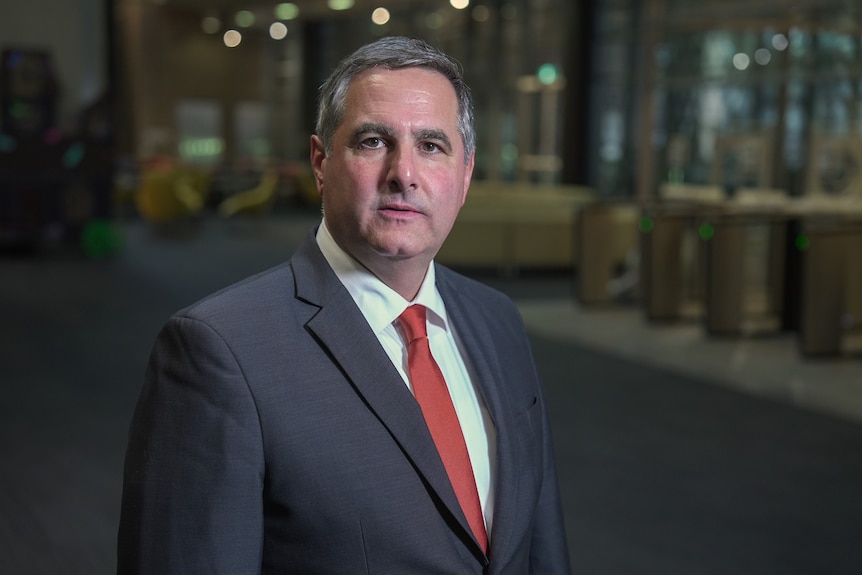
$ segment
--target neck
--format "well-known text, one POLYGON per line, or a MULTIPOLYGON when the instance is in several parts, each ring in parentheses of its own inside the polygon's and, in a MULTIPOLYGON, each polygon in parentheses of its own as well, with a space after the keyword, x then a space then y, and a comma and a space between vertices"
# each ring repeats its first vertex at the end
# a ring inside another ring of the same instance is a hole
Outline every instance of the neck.
POLYGON ((423 262, 417 263, 407 260, 400 260, 371 267, 364 263, 362 264, 380 280, 408 301, 412 301, 418 293, 426 276, 430 262, 423 262))
POLYGON ((338 241, 324 220, 321 225, 321 231, 328 237, 327 243, 331 242, 339 251, 353 260, 406 300, 411 301, 415 298, 421 288, 433 259, 433 254, 420 254, 410 257, 387 256, 377 252, 368 246, 358 249, 349 249, 349 245, 338 241))

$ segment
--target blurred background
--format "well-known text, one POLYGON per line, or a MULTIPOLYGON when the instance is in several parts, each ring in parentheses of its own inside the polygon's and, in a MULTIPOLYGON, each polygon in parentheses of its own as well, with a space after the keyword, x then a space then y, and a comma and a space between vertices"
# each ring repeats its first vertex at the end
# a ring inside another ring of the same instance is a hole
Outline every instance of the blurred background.
POLYGON ((27 0, 0 8, 0 573, 98 574, 115 572, 115 547, 126 433, 153 337, 170 313, 237 279, 283 262, 321 217, 308 159, 318 86, 341 58, 374 38, 396 34, 425 38, 462 62, 476 100, 477 156, 470 196, 437 260, 509 293, 522 311, 547 390, 558 454, 570 548, 576 573, 607 574, 862 574, 862 178, 862 4, 847 0, 300 0, 27 0))

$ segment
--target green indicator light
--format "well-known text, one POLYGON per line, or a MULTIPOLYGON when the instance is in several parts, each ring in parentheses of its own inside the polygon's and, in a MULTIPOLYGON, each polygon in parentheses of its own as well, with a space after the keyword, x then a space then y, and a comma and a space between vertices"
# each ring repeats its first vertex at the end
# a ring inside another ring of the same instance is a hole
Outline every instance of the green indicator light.
POLYGON ((557 68, 552 64, 547 63, 539 67, 537 74, 538 79, 542 84, 549 85, 554 83, 557 79, 559 75, 557 68))
POLYGON ((68 169, 71 169, 79 165, 85 154, 85 147, 80 143, 73 143, 66 151, 63 156, 62 161, 63 165, 68 169))
POLYGON ((800 234, 796 236, 795 243, 796 247, 799 251, 803 251, 807 250, 810 246, 810 238, 804 234, 800 234))
POLYGON ((653 218, 646 216, 640 218, 638 224, 639 230, 643 233, 649 233, 653 230, 654 224, 653 218))
POLYGON ((103 258, 116 254, 122 247, 122 238, 118 232, 108 221, 102 220, 93 220, 86 224, 83 230, 81 239, 83 249, 86 255, 93 258, 103 258))
POLYGON ((685 171, 680 168, 671 168, 668 173, 668 181, 672 183, 683 183, 685 179, 685 171))
POLYGON ((710 240, 714 236, 715 232, 714 227, 708 223, 704 223, 698 228, 698 233, 701 239, 706 240, 710 240))

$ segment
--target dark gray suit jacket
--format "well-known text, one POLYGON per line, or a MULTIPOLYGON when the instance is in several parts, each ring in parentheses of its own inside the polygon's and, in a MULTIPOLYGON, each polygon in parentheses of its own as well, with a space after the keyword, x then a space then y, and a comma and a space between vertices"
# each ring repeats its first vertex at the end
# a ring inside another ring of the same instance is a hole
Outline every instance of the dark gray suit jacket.
POLYGON ((346 289, 342 286, 310 235, 289 262, 217 293, 171 317, 157 338, 129 434, 118 548, 118 573, 168 575, 183 573, 231 574, 269 573, 290 574, 564 574, 570 572, 546 407, 523 326, 515 306, 503 295, 438 265, 437 285, 478 377, 478 387, 496 426, 497 457, 495 514, 488 558, 479 548, 461 511, 418 406, 346 289))

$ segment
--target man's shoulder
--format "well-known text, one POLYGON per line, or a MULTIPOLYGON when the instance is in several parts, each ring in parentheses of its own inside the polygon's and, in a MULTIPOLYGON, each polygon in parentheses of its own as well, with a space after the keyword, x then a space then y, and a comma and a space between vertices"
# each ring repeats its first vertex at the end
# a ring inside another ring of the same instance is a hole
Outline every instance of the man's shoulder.
POLYGON ((210 294, 182 309, 176 314, 201 319, 248 314, 258 317, 262 314, 271 313, 276 309, 282 310, 291 306, 306 306, 302 296, 324 294, 331 290, 333 281, 329 277, 332 273, 317 249, 313 237, 314 229, 287 261, 247 277, 210 294), (306 287, 301 290, 301 284, 306 287))
POLYGON ((240 280, 206 296, 178 311, 176 315, 189 317, 202 320, 209 320, 228 315, 232 316, 240 314, 265 313, 266 309, 295 300, 295 285, 291 263, 288 261, 240 280))

